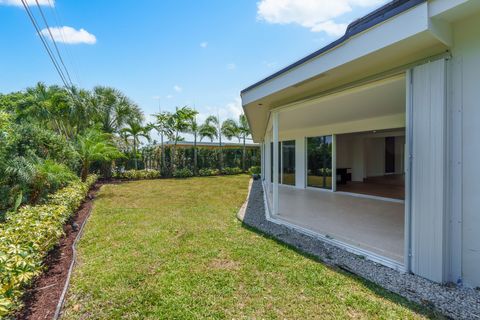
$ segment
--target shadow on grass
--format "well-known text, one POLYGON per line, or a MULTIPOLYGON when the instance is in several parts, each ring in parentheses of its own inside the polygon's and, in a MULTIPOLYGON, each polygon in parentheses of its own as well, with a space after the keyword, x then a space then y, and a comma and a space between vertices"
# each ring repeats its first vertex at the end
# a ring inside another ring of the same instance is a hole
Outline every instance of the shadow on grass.
MULTIPOLYGON (((279 245, 293 251, 302 256, 320 263, 339 274, 346 276, 361 284, 373 293, 396 304, 411 310, 430 319, 448 319, 427 303, 423 305, 412 302, 396 293, 390 291, 354 273, 354 270, 351 271, 339 265, 332 264, 323 260, 320 256, 307 252, 299 247, 279 239, 280 236, 288 233, 297 236, 311 238, 296 231, 283 226, 278 225, 266 220, 263 202, 263 189, 260 181, 254 181, 252 187, 242 223, 242 227, 263 237, 263 238, 275 241, 279 245), (267 225, 274 226, 268 231, 261 230, 267 225)), ((315 239, 315 241, 322 241, 315 239)))

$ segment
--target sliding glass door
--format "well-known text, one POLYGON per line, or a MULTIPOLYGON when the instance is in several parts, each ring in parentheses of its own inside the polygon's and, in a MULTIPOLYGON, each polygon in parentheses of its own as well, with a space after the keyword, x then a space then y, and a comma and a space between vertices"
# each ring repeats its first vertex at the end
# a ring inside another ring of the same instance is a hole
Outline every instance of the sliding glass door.
POLYGON ((332 135, 327 136, 311 137, 307 138, 307 186, 326 189, 332 189, 332 135))
POLYGON ((282 141, 282 178, 281 183, 287 185, 295 185, 295 141, 294 140, 290 141, 282 141))
MULTIPOLYGON (((273 152, 273 143, 274 142, 270 143, 270 174, 272 184, 273 182, 273 157, 274 150, 273 152)), ((278 149, 279 157, 278 155, 279 163, 279 167, 278 165, 279 171, 279 183, 281 183, 281 169, 282 171, 281 162, 281 153, 282 155, 281 146, 281 142, 278 142, 279 146, 278 149)))

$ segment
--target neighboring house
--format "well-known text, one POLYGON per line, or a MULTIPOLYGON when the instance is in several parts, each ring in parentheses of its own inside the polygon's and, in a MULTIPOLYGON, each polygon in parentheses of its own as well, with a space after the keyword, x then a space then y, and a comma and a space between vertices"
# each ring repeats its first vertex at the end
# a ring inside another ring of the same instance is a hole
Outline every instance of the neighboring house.
POLYGON ((261 143, 263 181, 265 190, 268 219, 300 230, 370 259, 401 271, 411 272, 437 282, 451 282, 473 287, 480 285, 480 0, 396 0, 350 24, 342 38, 242 91, 242 102, 255 142, 261 143))

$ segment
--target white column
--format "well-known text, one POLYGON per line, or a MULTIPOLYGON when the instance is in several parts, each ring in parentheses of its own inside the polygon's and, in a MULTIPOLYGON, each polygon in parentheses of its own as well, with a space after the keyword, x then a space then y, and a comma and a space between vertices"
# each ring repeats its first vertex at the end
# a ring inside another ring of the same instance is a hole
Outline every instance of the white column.
POLYGON ((296 187, 301 189, 305 188, 306 184, 306 162, 305 157, 306 153, 305 148, 305 137, 296 139, 295 148, 295 163, 296 187))
POLYGON ((266 185, 268 188, 269 193, 271 190, 271 179, 272 181, 271 172, 271 157, 272 157, 270 145, 271 141, 271 137, 268 133, 265 140, 265 151, 264 149, 265 157, 265 177, 266 185))
POLYGON ((336 139, 337 141, 336 136, 334 133, 332 136, 332 181, 332 191, 335 192, 337 187, 337 173, 336 166, 337 168, 336 161, 337 163, 336 139))
POLYGON ((273 215, 278 214, 279 210, 279 152, 279 115, 277 111, 272 114, 273 118, 273 215))
POLYGON ((263 181, 265 176, 265 166, 264 168, 265 156, 264 149, 265 143, 263 140, 261 144, 260 143, 261 159, 261 163, 260 161, 261 167, 261 181, 263 181))

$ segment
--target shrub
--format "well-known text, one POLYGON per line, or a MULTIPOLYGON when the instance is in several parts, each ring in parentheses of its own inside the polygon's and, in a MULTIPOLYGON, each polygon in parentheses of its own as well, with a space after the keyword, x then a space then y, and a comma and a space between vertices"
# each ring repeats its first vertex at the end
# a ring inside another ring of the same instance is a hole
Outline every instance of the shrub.
POLYGON ((161 176, 160 171, 156 170, 148 169, 144 169, 146 170, 130 170, 122 172, 119 172, 114 175, 115 178, 131 180, 152 179, 160 178, 161 176))
POLYGON ((183 178, 192 177, 193 175, 192 171, 187 168, 182 168, 184 169, 178 169, 173 173, 173 177, 178 178, 183 178))
POLYGON ((249 173, 253 175, 257 175, 261 174, 261 170, 260 166, 252 166, 251 168, 250 166, 249 173))
POLYGON ((217 169, 204 168, 199 170, 199 175, 202 176, 213 176, 221 174, 219 173, 221 172, 217 169))
POLYGON ((243 170, 237 167, 229 168, 227 167, 222 170, 222 174, 229 175, 233 175, 243 173, 243 170))
POLYGON ((91 185, 96 181, 97 177, 92 174, 85 183, 77 181, 49 196, 45 204, 34 206, 27 206, 20 208, 15 214, 8 214, 5 222, 0 230, 0 319, 20 307, 23 291, 43 270, 43 260, 47 254, 58 242, 64 231, 63 227, 66 222, 79 206, 86 195, 91 185))

